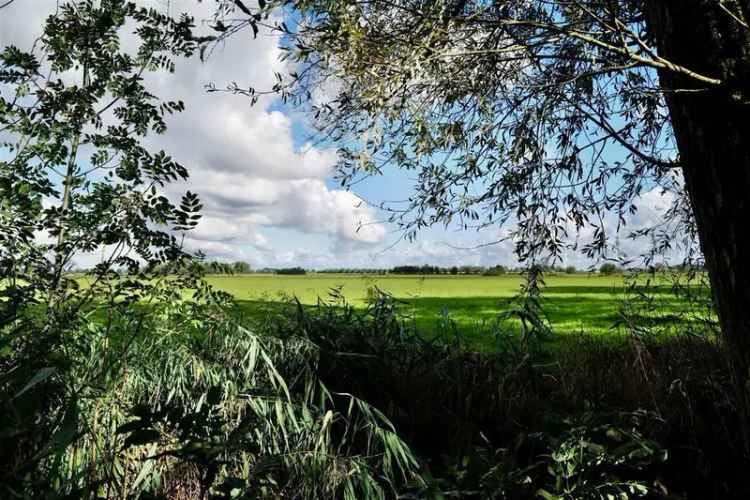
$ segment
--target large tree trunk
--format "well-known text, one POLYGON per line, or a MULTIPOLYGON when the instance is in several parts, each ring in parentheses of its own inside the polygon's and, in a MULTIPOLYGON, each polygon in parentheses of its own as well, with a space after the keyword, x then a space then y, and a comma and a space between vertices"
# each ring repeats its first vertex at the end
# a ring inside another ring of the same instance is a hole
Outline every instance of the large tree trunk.
POLYGON ((661 86, 665 90, 687 191, 691 200, 723 335, 731 351, 740 388, 746 394, 750 363, 750 29, 741 25, 741 21, 750 22, 750 0, 723 1, 724 5, 739 17, 739 22, 719 7, 719 0, 645 0, 648 26, 661 57, 705 76, 721 80, 723 85, 706 84, 691 76, 668 70, 660 71, 661 86))

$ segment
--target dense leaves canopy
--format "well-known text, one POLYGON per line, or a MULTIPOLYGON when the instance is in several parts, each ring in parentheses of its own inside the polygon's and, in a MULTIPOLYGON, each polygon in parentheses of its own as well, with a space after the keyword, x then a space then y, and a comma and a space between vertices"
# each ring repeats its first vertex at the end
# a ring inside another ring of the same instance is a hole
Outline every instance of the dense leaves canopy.
MULTIPOLYGON (((67 279, 64 273, 82 253, 103 252, 87 297, 87 301, 113 270, 127 268, 132 274, 184 256, 172 230, 190 229, 197 223, 200 204, 196 196, 188 192, 178 207, 165 198, 162 188, 173 180, 187 178, 187 170, 163 152, 149 152, 140 142, 147 134, 165 132, 164 115, 183 110, 182 102, 161 102, 146 90, 143 80, 144 72, 173 69, 170 57, 191 55, 196 45, 189 37, 192 20, 186 16, 176 21, 154 10, 141 9, 128 2, 111 1, 96 7, 86 2, 65 4, 46 23, 35 54, 9 45, 0 52, 0 126, 4 156, 0 164, 0 199, 4 200, 0 216, 0 276, 15 283, 2 291, 27 305, 45 297, 51 313, 75 281, 67 279), (130 52, 121 46, 121 31, 133 27, 138 42, 130 52)), ((119 281, 113 286, 123 293, 138 293, 139 286, 119 281)), ((104 286, 112 293, 112 282, 104 286)), ((13 320, 12 306, 7 319, 13 320)))
POLYGON ((197 196, 187 192, 177 204, 163 194, 167 183, 187 177, 187 170, 163 152, 151 152, 142 145, 144 136, 165 131, 165 114, 183 110, 181 102, 162 102, 144 86, 144 72, 172 69, 171 58, 191 55, 196 45, 190 38, 191 18, 174 19, 126 1, 110 0, 99 2, 69 2, 45 21, 43 34, 31 51, 12 46, 0 48, 0 419, 4 430, 2 446, 5 451, 0 483, 3 493, 28 487, 37 492, 50 487, 69 446, 84 435, 81 415, 128 359, 128 347, 143 333, 148 307, 173 303, 176 309, 183 303, 182 289, 192 288, 196 299, 206 290, 176 235, 196 225, 200 206, 197 196), (69 273, 76 259, 87 254, 97 264, 83 275, 69 273), (156 278, 155 269, 168 261, 177 275, 171 281, 156 278), (134 33, 130 50, 121 42, 125 29, 134 33), (91 317, 105 310, 106 323, 91 317))
MULTIPOLYGON (((324 138, 340 146, 339 178, 346 186, 391 167, 407 170, 414 179, 414 194, 402 202, 384 207, 412 238, 420 228, 439 223, 479 228, 511 222, 519 224, 513 239, 522 258, 543 254, 559 255, 573 233, 589 225, 594 235, 582 249, 591 256, 606 250, 612 243, 606 235, 617 228, 604 223, 605 214, 614 212, 622 223, 640 194, 657 187, 677 193, 677 202, 666 218, 671 222, 690 223, 690 210, 683 195, 679 163, 664 95, 682 90, 661 87, 657 71, 675 72, 707 90, 723 84, 722 75, 704 75, 659 56, 647 20, 648 1, 550 1, 528 0, 480 1, 463 0, 429 1, 413 0, 346 2, 330 0, 307 0, 264 5, 258 12, 247 8, 243 2, 221 2, 216 28, 224 38, 245 26, 263 25, 278 4, 291 11, 286 23, 278 23, 292 68, 289 78, 280 77, 275 90, 288 99, 309 104, 324 138)), ((720 2, 728 22, 745 24, 739 2, 720 2)), ((256 98, 261 92, 236 85, 230 89, 256 98)), ((671 238, 677 224, 667 223, 658 230, 671 238)))

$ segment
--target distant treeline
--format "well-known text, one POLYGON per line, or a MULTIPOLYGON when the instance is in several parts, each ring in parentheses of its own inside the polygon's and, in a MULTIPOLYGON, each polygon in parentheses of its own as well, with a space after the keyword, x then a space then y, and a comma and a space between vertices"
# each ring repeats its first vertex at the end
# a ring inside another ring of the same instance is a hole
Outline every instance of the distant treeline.
POLYGON ((325 274, 356 274, 379 275, 387 275, 390 271, 389 269, 379 268, 328 268, 315 271, 318 273, 325 274))
POLYGON ((288 275, 302 275, 306 274, 306 270, 300 267, 292 267, 290 268, 286 268, 276 269, 273 271, 277 274, 288 275))
MULTIPOLYGON (((399 275, 473 275, 496 276, 512 273, 522 273, 526 268, 514 268, 501 265, 489 266, 478 266, 468 265, 445 267, 433 265, 400 265, 388 269, 380 268, 333 268, 311 271, 326 274, 353 274, 384 275, 388 274, 399 275)), ((290 275, 302 275, 307 274, 307 270, 299 266, 284 268, 274 268, 266 267, 254 269, 247 262, 229 262, 205 261, 201 263, 205 274, 246 274, 250 273, 290 275)), ((558 266, 543 266, 543 271, 550 273, 575 273, 579 270, 573 266, 562 267, 558 266)), ((611 264, 604 264, 602 273, 610 274, 618 269, 611 264)))
MULTIPOLYGON (((490 266, 459 266, 445 267, 429 265, 401 265, 389 269, 375 268, 334 268, 315 271, 319 273, 344 274, 366 274, 383 275, 387 274, 410 275, 473 275, 496 276, 507 274, 525 273, 528 268, 524 267, 507 267, 502 265, 490 266)), ((688 268, 683 265, 672 265, 668 266, 659 264, 649 266, 644 268, 628 267, 621 267, 612 262, 607 262, 598 267, 578 268, 572 265, 542 265, 538 267, 546 274, 566 274, 599 272, 597 273, 607 275, 631 271, 650 272, 654 271, 659 272, 669 271, 676 272, 687 272, 688 268)))
MULTIPOLYGON (((333 268, 318 270, 307 270, 299 266, 280 268, 274 268, 266 267, 253 269, 249 263, 241 261, 232 262, 204 261, 200 263, 205 274, 248 274, 252 273, 263 274, 296 275, 304 275, 310 272, 329 274, 404 275, 471 275, 498 276, 506 274, 525 272, 526 268, 520 267, 507 267, 502 265, 490 266, 472 266, 468 265, 447 267, 431 265, 402 265, 387 269, 381 268, 333 268)), ((543 272, 549 274, 573 274, 579 272, 597 272, 603 275, 608 275, 620 273, 626 270, 611 262, 607 262, 596 268, 579 269, 572 265, 564 266, 555 266, 547 265, 541 266, 543 272)), ((685 272, 689 269, 682 265, 668 266, 657 264, 639 270, 643 272, 658 271, 685 272)), ((76 273, 88 272, 87 269, 79 268, 70 271, 76 273)), ((162 272, 166 274, 170 273, 170 266, 163 266, 162 272)), ((627 271, 636 271, 631 266, 627 271)))
POLYGON ((514 271, 501 265, 491 267, 479 266, 460 266, 444 267, 429 265, 401 265, 389 269, 367 268, 336 268, 321 270, 316 272, 322 273, 355 274, 376 274, 383 275, 387 274, 410 275, 455 275, 462 274, 485 275, 499 275, 514 271))
POLYGON ((390 272, 394 274, 423 274, 427 275, 448 274, 454 275, 463 274, 476 274, 480 275, 489 273, 495 275, 505 274, 507 271, 506 267, 500 265, 492 267, 472 266, 453 266, 449 268, 429 265, 417 266, 406 265, 393 267, 390 272))
POLYGON ((307 271, 303 268, 298 266, 285 268, 265 268, 254 269, 246 262, 239 261, 230 263, 214 261, 208 261, 201 263, 203 270, 207 274, 241 274, 256 273, 271 274, 294 275, 304 275, 307 271))
MULTIPOLYGON (((408 275, 473 275, 496 276, 512 273, 521 273, 525 271, 526 267, 507 267, 502 265, 488 266, 475 266, 469 265, 445 267, 430 265, 402 265, 387 269, 367 268, 335 268, 316 271, 320 273, 357 274, 378 274, 383 275, 387 274, 408 275)), ((562 267, 554 266, 542 266, 543 272, 556 273, 574 273, 579 271, 573 266, 562 267)))
MULTIPOLYGON (((431 265, 402 265, 387 269, 379 268, 333 268, 314 271, 318 273, 335 274, 364 274, 383 275, 387 274, 408 275, 501 275, 510 272, 522 271, 519 269, 510 269, 500 265, 490 267, 482 266, 461 266, 443 267, 431 265)), ((267 267, 254 269, 246 262, 230 262, 206 261, 201 264, 206 274, 239 274, 256 273, 290 275, 303 275, 307 273, 305 269, 299 266, 284 268, 271 268, 267 267)))
POLYGON ((253 272, 251 266, 246 262, 239 261, 230 263, 214 261, 206 261, 201 263, 203 270, 206 274, 244 274, 253 272))

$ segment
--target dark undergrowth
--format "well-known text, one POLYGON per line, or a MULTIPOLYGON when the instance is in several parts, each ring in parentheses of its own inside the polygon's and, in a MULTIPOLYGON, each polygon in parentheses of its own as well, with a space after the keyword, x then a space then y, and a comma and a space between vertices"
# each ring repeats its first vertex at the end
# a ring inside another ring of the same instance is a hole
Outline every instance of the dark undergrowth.
POLYGON ((634 335, 617 339, 567 335, 551 351, 532 338, 523 343, 498 331, 495 339, 498 349, 492 353, 473 353, 460 339, 424 341, 398 314, 396 302, 379 294, 364 311, 341 304, 320 303, 311 309, 291 302, 283 312, 271 311, 264 324, 276 336, 303 335, 321 348, 318 376, 332 391, 356 395, 383 411, 422 462, 426 484, 404 491, 407 498, 640 498, 725 499, 750 497, 750 477, 745 473, 750 465, 746 444, 747 422, 740 417, 730 379, 727 357, 712 336, 674 335, 664 338, 634 335))
POLYGON ((404 305, 373 288, 367 308, 351 308, 334 290, 332 300, 309 307, 290 299, 250 318, 226 315, 226 304, 168 300, 148 309, 138 303, 117 305, 104 323, 85 314, 67 325, 62 350, 39 335, 38 315, 30 311, 23 335, 10 336, 0 364, 0 448, 0 498, 323 499, 632 499, 737 499, 750 497, 748 420, 741 418, 725 352, 712 334, 697 335, 700 323, 652 321, 661 303, 637 294, 622 305, 616 318, 625 336, 566 335, 555 338, 546 327, 533 296, 511 303, 507 314, 489 327, 493 350, 478 352, 447 314, 441 318, 436 332, 427 336, 401 309, 404 305), (519 336, 518 321, 527 326, 519 336))

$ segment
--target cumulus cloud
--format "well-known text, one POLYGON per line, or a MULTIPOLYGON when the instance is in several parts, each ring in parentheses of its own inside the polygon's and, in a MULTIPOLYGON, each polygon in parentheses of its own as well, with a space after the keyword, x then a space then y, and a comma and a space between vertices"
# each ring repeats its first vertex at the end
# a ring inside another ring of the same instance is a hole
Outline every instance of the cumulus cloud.
MULTIPOLYGON (((262 97, 257 105, 251 106, 248 99, 222 92, 206 92, 208 83, 221 89, 231 82, 263 89, 274 85, 273 74, 284 70, 277 38, 263 31, 256 40, 236 38, 226 45, 215 47, 204 65, 195 60, 179 61, 174 75, 159 75, 149 81, 158 95, 185 100, 188 112, 169 119, 169 132, 153 141, 154 145, 166 149, 189 168, 191 175, 189 188, 198 192, 205 201, 205 217, 190 239, 206 242, 205 250, 219 248, 211 243, 249 244, 259 250, 268 250, 275 245, 262 235, 263 227, 281 227, 301 232, 329 235, 332 247, 344 242, 375 244, 383 240, 385 227, 373 223, 376 215, 353 193, 329 188, 325 181, 337 159, 334 148, 323 149, 307 144, 297 144, 294 129, 305 124, 295 123, 292 117, 278 110, 273 96, 262 97)), ((213 7, 209 2, 188 4, 197 21, 210 19, 213 7)))

